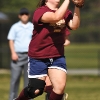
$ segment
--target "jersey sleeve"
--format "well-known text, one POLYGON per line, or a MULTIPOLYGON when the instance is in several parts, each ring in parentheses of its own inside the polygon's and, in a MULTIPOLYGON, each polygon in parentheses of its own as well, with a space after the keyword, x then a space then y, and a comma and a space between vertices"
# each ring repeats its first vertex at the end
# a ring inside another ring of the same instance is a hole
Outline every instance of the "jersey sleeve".
POLYGON ((70 34, 70 32, 68 28, 66 28, 65 32, 65 36, 69 36, 70 34))
POLYGON ((47 10, 45 7, 41 7, 36 10, 35 11, 33 15, 33 24, 36 25, 41 25, 43 23, 40 23, 40 20, 42 16, 47 10))
POLYGON ((66 32, 65 32, 68 37, 70 34, 70 32, 68 28, 66 28, 66 32))
POLYGON ((69 10, 67 10, 65 17, 65 21, 67 28, 71 30, 72 29, 68 26, 68 22, 72 19, 73 19, 73 16, 71 11, 69 10))

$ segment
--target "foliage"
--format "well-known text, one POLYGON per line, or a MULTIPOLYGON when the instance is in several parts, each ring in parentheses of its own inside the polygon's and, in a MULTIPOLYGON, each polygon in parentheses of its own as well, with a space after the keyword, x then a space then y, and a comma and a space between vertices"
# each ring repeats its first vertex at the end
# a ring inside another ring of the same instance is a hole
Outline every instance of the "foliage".
POLYGON ((99 11, 100 13, 100 2, 99 0, 93 1, 89 0, 87 0, 85 1, 85 5, 81 10, 81 24, 79 28, 80 29, 78 29, 75 31, 71 31, 72 34, 70 36, 70 40, 73 42, 100 42, 100 30, 99 25, 100 27, 100 22, 99 18, 100 14, 99 11))
MULTIPOLYGON (((81 11, 81 24, 79 28, 75 31, 71 31, 72 34, 70 36, 70 40, 73 42, 100 42, 100 28, 99 30, 100 22, 100 17, 99 19, 100 13, 100 0, 85 0, 85 4, 83 8, 79 11, 81 11)), ((3 12, 7 13, 12 21, 12 23, 15 22, 15 19, 17 22, 18 18, 16 16, 20 8, 25 7, 27 7, 30 11, 30 12, 34 13, 33 12, 35 9, 39 0, 19 0, 21 1, 15 0, 3 0, 0 4, 0 10, 3 12)), ((74 4, 71 2, 70 1, 69 10, 70 8, 73 13, 74 10, 74 4)), ((60 1, 63 2, 63 0, 60 1)))
POLYGON ((31 11, 36 8, 36 5, 39 0, 18 0, 20 1, 16 0, 4 0, 0 3, 1 11, 6 12, 14 12, 12 13, 19 11, 20 8, 25 7, 29 9, 31 11))

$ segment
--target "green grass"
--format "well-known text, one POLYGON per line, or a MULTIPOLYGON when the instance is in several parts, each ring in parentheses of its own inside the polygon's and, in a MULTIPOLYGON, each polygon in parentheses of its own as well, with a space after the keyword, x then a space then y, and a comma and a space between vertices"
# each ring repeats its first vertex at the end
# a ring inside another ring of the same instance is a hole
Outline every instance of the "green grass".
MULTIPOLYGON (((65 91, 66 92, 69 94, 68 100, 100 100, 100 76, 68 76, 67 83, 65 91)), ((0 74, 0 100, 8 100, 9 94, 9 89, 10 87, 9 88, 10 80, 10 75, 8 74, 4 75, 6 74, 0 74)), ((45 100, 44 97, 45 96, 43 93, 43 95, 36 98, 35 100, 45 100)), ((21 79, 20 90, 19 90, 20 92, 23 87, 22 77, 21 79)))
MULTIPOLYGON (((69 69, 71 68, 72 70, 72 68, 76 69, 76 68, 80 69, 85 68, 98 68, 98 65, 100 61, 100 44, 73 44, 71 43, 70 45, 65 47, 65 53, 67 64, 69 69)), ((66 92, 69 94, 68 100, 100 100, 100 77, 94 76, 68 76, 68 79, 65 91, 66 92)), ((10 75, 8 74, 4 75, 6 74, 0 74, 0 100, 8 100, 9 95, 10 83, 10 75)), ((44 94, 41 96, 40 96, 34 100, 44 100, 44 94)), ((23 87, 23 83, 21 78, 21 82, 19 92, 23 87)), ((4 63, 8 65, 6 62, 4 63)))
POLYGON ((100 44, 95 44, 91 43, 93 44, 70 44, 70 45, 65 47, 65 54, 68 67, 69 68, 81 68, 79 69, 86 68, 98 68, 98 63, 100 59, 100 55, 99 57, 100 53, 100 44))
POLYGON ((67 92, 68 90, 69 98, 68 100, 74 100, 72 99, 77 100, 100 100, 100 94, 99 96, 100 90, 100 78, 99 80, 100 77, 90 76, 74 76, 70 77, 69 75, 68 79, 66 89, 67 92))

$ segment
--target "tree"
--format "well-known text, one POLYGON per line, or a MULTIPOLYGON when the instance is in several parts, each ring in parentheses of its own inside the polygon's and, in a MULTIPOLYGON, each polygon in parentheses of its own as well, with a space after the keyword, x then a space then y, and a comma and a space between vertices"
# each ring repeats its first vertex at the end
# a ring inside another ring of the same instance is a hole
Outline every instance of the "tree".
POLYGON ((1 11, 4 12, 14 12, 12 13, 18 12, 20 8, 25 7, 29 9, 31 11, 33 11, 35 8, 37 4, 37 2, 40 0, 3 0, 2 2, 1 0, 0 7, 1 11))

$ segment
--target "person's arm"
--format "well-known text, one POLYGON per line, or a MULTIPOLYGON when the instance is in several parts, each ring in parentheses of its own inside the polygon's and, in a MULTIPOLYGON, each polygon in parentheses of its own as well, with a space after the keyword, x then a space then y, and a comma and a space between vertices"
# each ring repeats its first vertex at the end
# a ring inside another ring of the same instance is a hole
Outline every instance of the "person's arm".
POLYGON ((79 8, 75 6, 74 14, 73 15, 73 19, 69 21, 68 26, 73 30, 77 29, 79 27, 80 23, 80 8, 79 8))
POLYGON ((11 53, 11 56, 12 60, 17 61, 18 60, 18 56, 16 52, 15 53, 14 45, 14 41, 13 40, 9 40, 9 45, 11 53))
POLYGON ((64 46, 68 46, 70 44, 70 40, 69 40, 68 36, 65 36, 65 41, 64 46))
POLYGON ((48 12, 44 13, 42 17, 41 18, 41 22, 48 23, 55 23, 62 19, 66 12, 66 11, 68 8, 70 1, 71 0, 64 0, 64 1, 58 10, 54 12, 48 12))

